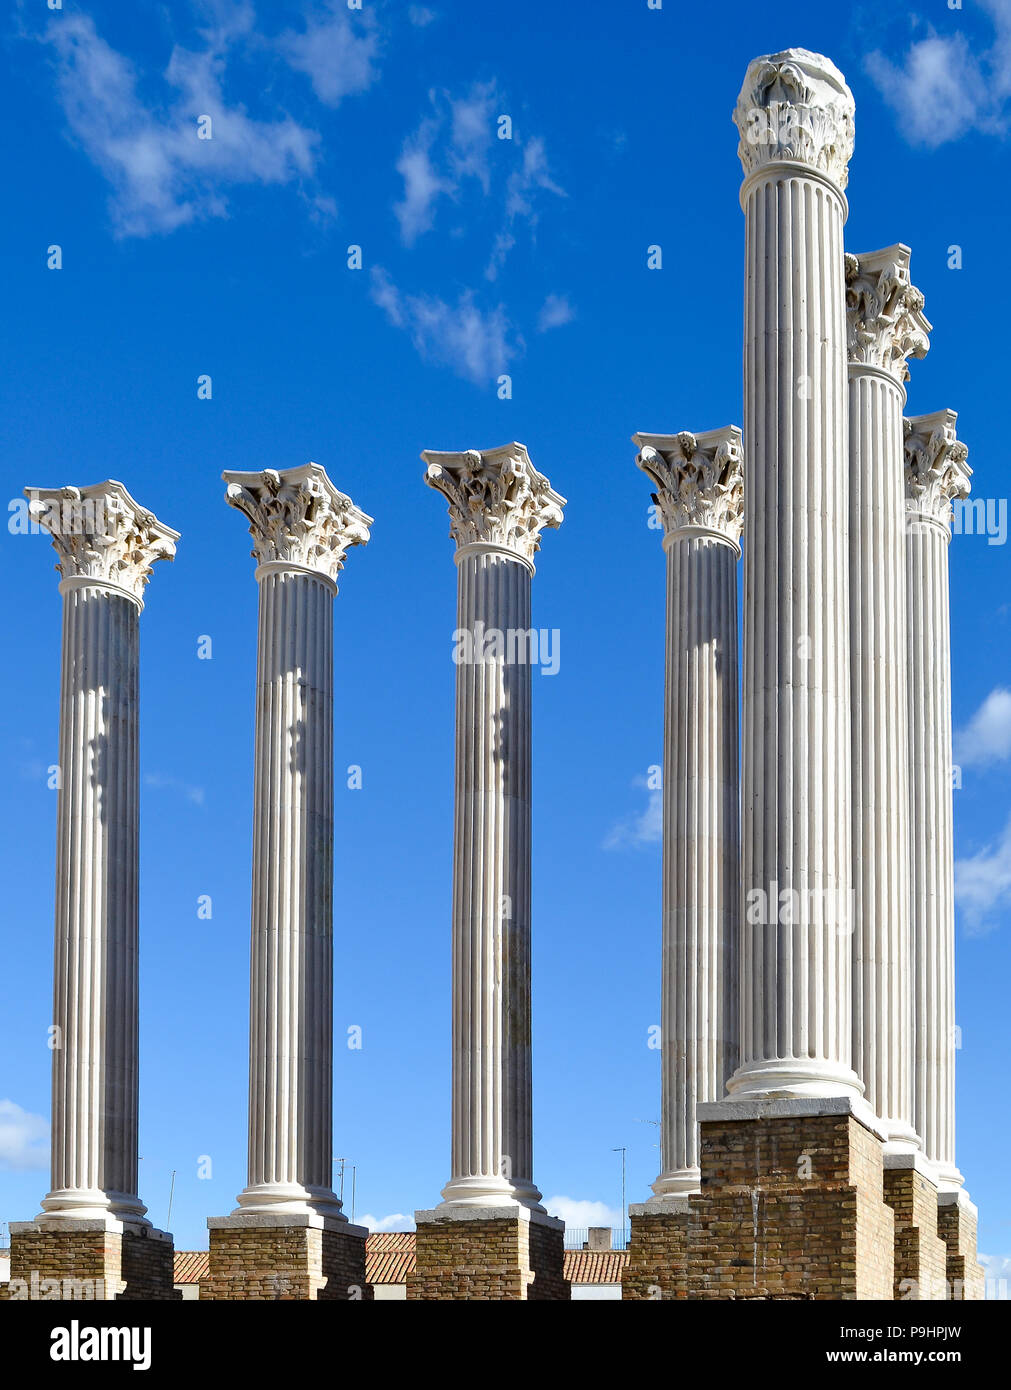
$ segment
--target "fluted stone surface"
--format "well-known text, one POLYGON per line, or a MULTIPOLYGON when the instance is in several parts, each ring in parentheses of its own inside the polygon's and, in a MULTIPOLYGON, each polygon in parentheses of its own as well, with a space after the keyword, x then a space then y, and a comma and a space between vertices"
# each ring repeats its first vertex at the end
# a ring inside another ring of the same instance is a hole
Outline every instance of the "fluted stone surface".
POLYGON ((956 412, 947 410, 905 420, 905 469, 907 532, 909 755, 911 775, 911 893, 913 929, 914 1123, 927 1157, 936 1165, 939 1189, 952 1192, 963 1182, 955 1160, 954 1086, 955 1042, 954 993, 954 918, 951 693, 948 549, 951 531, 952 498, 968 496, 970 473, 966 447, 956 439, 956 412))
POLYGON ((530 585, 541 528, 560 525, 564 501, 534 468, 521 444, 478 453, 424 453, 427 482, 448 497, 458 572, 455 813, 453 882, 452 1175, 442 1194, 445 1207, 507 1208, 518 1204, 542 1212, 532 1173, 530 1018, 531 780, 531 667, 508 636, 530 630, 530 585))
POLYGON ((333 600, 347 548, 366 542, 371 521, 337 490, 317 464, 277 472, 225 473, 227 501, 249 517, 259 588, 252 871, 248 1184, 239 1197, 235 1215, 314 1216, 346 1221, 332 1188, 333 968, 333 600))
POLYGON ((44 1200, 42 1221, 113 1219, 148 1226, 138 1192, 139 1023, 138 1012, 139 835, 138 648, 142 594, 155 560, 173 558, 178 535, 137 505, 120 482, 110 481, 82 489, 28 490, 31 514, 51 535, 62 575, 63 617, 55 908, 54 1025, 51 1156, 53 1188, 44 1200))
POLYGON ((720 1100, 737 1063, 739 1006, 737 964, 740 904, 740 790, 738 776, 738 691, 737 566, 740 555, 742 487, 741 431, 733 427, 698 435, 632 436, 640 451, 637 462, 659 488, 654 497, 664 523, 667 564, 665 716, 663 779, 662 1111, 661 1130, 661 1172, 652 1188, 658 1200, 699 1190, 701 1178, 697 1103, 720 1100))
POLYGON ((830 61, 798 49, 752 62, 735 111, 745 178, 741 193, 746 222, 744 393, 748 466, 745 479, 743 720, 742 735, 744 917, 741 962, 741 1063, 728 1088, 736 1097, 775 1094, 858 1095, 861 1086, 851 1066, 851 854, 848 479, 848 438, 843 243, 846 167, 852 148, 853 97, 830 61))
POLYGON ((886 1130, 888 1152, 913 1151, 920 1146, 912 1122, 912 936, 909 877, 909 815, 905 500, 902 415, 908 356, 925 356, 930 326, 922 312, 923 298, 909 280, 909 248, 900 245, 846 259, 849 350, 851 691, 852 695, 854 896, 853 1059, 868 1102, 886 1130))

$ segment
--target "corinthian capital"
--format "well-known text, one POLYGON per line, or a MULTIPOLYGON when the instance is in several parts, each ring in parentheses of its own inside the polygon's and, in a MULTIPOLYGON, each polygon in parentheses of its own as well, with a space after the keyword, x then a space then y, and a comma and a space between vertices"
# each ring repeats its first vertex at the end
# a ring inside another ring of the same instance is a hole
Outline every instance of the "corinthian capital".
POLYGON ((491 450, 456 453, 424 451, 421 456, 427 466, 425 481, 448 498, 450 513, 450 534, 459 547, 482 543, 507 550, 531 564, 539 545, 542 528, 560 526, 566 499, 552 489, 547 478, 533 467, 524 445, 515 442, 491 450))
POLYGON ((137 504, 120 481, 110 480, 82 488, 25 489, 30 519, 49 533, 60 561, 56 567, 65 581, 86 579, 123 590, 130 597, 140 602, 155 561, 174 558, 179 533, 159 522, 154 515, 137 504))
POLYGON ((754 59, 748 68, 733 117, 741 136, 738 152, 746 177, 762 166, 777 161, 800 162, 820 171, 842 191, 846 186, 854 139, 854 99, 841 73, 829 59, 803 49, 791 49, 754 59))
POLYGON ((897 244, 882 250, 859 255, 848 254, 845 259, 848 347, 850 363, 870 365, 884 369, 902 383, 909 378, 907 358, 923 358, 928 350, 931 325, 923 313, 924 295, 911 283, 909 271, 910 249, 905 245, 897 244))
POLYGON ((949 535, 952 515, 952 503, 955 498, 965 498, 969 495, 971 471, 967 463, 968 448, 956 438, 957 413, 951 410, 943 410, 932 414, 904 419, 904 454, 907 521, 913 526, 924 523, 939 526, 949 535))
POLYGON ((252 555, 260 564, 279 563, 314 571, 335 583, 349 547, 367 543, 372 519, 355 506, 350 498, 336 489, 321 466, 311 462, 282 471, 226 472, 221 476, 227 484, 226 501, 247 515, 254 544, 252 555))
POLYGON ((636 464, 658 485, 654 500, 660 510, 667 539, 678 533, 715 532, 735 546, 739 545, 743 521, 743 459, 742 432, 738 426, 728 426, 696 436, 686 431, 675 435, 634 434, 632 439, 639 449, 636 464))

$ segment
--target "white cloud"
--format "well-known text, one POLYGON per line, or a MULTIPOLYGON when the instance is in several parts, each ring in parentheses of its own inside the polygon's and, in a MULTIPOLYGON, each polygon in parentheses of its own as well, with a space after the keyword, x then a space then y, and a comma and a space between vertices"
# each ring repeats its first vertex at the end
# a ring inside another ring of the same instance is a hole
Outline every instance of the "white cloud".
POLYGON ((522 158, 517 168, 512 171, 507 182, 505 205, 505 224, 497 235, 486 274, 489 279, 495 279, 509 252, 515 244, 517 224, 525 223, 533 230, 539 221, 536 199, 537 191, 545 191, 560 197, 567 196, 550 176, 545 146, 542 138, 534 137, 523 148, 522 158))
POLYGON ((912 143, 933 147, 959 138, 972 129, 1002 136, 1009 128, 1008 98, 1011 93, 1011 0, 982 0, 983 8, 989 13, 995 29, 994 45, 977 58, 963 33, 940 36, 931 27, 926 37, 911 44, 900 64, 895 64, 878 50, 866 56, 865 67, 888 104, 895 110, 905 137, 912 143))
POLYGON ((1011 690, 998 686, 987 696, 966 727, 956 732, 954 740, 954 761, 961 767, 986 765, 1011 759, 1011 690))
POLYGON ((996 1300, 1011 1300, 1011 1256, 994 1256, 978 1253, 978 1261, 984 1268, 986 1279, 986 1298, 996 1300))
POLYGON ((241 105, 227 103, 223 94, 224 50, 215 43, 201 53, 174 48, 164 78, 173 95, 161 113, 147 108, 138 95, 138 75, 131 61, 101 39, 89 15, 67 14, 51 22, 44 36, 57 58, 56 88, 72 135, 112 185, 111 209, 116 233, 127 237, 170 231, 201 217, 227 215, 225 188, 232 184, 282 184, 313 174, 318 135, 288 117, 265 122, 250 117, 241 105), (212 139, 197 139, 197 118, 210 115, 212 139))
POLYGON ((0 1168, 12 1170, 34 1170, 47 1168, 50 1155, 49 1141, 50 1125, 44 1117, 30 1113, 9 1099, 0 1100, 0 1168))
MULTIPOLYGON (((613 825, 603 841, 603 849, 638 848, 659 843, 662 838, 662 794, 660 790, 650 790, 646 807, 643 811, 624 818, 613 825)), ((637 776, 631 785, 646 788, 647 784, 645 777, 637 776)))
POLYGON ((543 1204, 550 1215, 565 1221, 567 1227, 580 1229, 592 1226, 620 1228, 625 1224, 625 1219, 617 1208, 612 1208, 602 1201, 575 1199, 560 1195, 545 1200, 543 1204))
POLYGON ((411 24, 420 28, 426 27, 438 18, 437 12, 423 5, 411 4, 408 8, 408 17, 411 24))
POLYGON ((327 106, 336 107, 344 97, 367 90, 377 75, 374 66, 378 53, 379 41, 374 22, 364 12, 353 20, 344 0, 330 0, 321 13, 308 15, 304 32, 285 31, 278 41, 280 49, 292 67, 308 76, 318 99, 327 106))
POLYGON ((971 934, 983 934, 994 925, 993 916, 1000 909, 1011 905, 1011 820, 1008 820, 998 841, 986 846, 973 856, 955 861, 954 870, 955 901, 963 914, 966 928, 971 934))
POLYGON ((542 333, 574 321, 575 313, 567 297, 552 293, 547 296, 538 318, 538 331, 542 333))
POLYGON ((462 292, 455 306, 432 294, 410 295, 401 291, 381 267, 372 271, 372 298, 384 309, 390 322, 408 332, 416 349, 423 358, 452 367, 461 376, 479 385, 486 385, 505 371, 509 362, 522 347, 501 305, 484 312, 476 306, 471 291, 462 292))
POLYGON ((186 799, 195 804, 202 805, 205 799, 205 791, 203 787, 187 784, 177 777, 156 773, 148 773, 143 776, 144 785, 155 790, 172 790, 180 792, 186 799))
POLYGON ((413 1217, 402 1213, 395 1213, 384 1217, 378 1218, 370 1214, 356 1215, 355 1222, 359 1225, 364 1226, 371 1232, 393 1231, 404 1232, 415 1230, 415 1223, 413 1217))
POLYGON ((420 235, 433 227, 438 199, 444 196, 456 201, 460 198, 465 180, 476 179, 485 195, 490 189, 489 155, 493 136, 493 119, 497 96, 495 82, 473 84, 466 94, 455 98, 446 93, 430 93, 433 111, 404 143, 396 167, 404 181, 404 197, 394 207, 405 245, 412 245, 420 235))

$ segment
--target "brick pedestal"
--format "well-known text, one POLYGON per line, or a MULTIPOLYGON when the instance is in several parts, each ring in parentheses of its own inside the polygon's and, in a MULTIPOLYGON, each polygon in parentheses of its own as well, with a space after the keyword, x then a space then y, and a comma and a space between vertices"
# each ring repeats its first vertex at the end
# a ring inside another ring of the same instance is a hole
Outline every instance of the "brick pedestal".
POLYGON ((894 1299, 900 1301, 939 1301, 947 1299, 947 1247, 938 1234, 938 1197, 936 1185, 926 1171, 924 1162, 919 1155, 885 1155, 884 1198, 894 1213, 894 1299))
POLYGON ((10 1282, 0 1286, 0 1300, 178 1301, 182 1296, 173 1287, 174 1248, 171 1235, 153 1228, 104 1220, 11 1223, 10 1282))
POLYGON ((570 1286, 563 1273, 564 1222, 519 1208, 505 1216, 500 1208, 460 1208, 448 1215, 445 1209, 416 1212, 416 1269, 407 1279, 407 1299, 417 1301, 469 1301, 570 1300, 570 1286))
POLYGON ((858 1101, 843 1098, 731 1101, 700 1106, 702 1195, 688 1198, 690 1214, 686 1246, 686 1298, 695 1299, 891 1300, 893 1293, 893 1212, 883 1199, 883 1143, 868 1108, 858 1101))
POLYGON ((622 1301, 687 1298, 687 1253, 690 1236, 691 1216, 688 1197, 632 1205, 629 1209, 630 1233, 627 1262, 622 1274, 622 1301))
POLYGON ((372 1299, 372 1291, 365 1281, 366 1228, 324 1221, 321 1217, 251 1216, 209 1218, 209 1276, 200 1283, 199 1300, 226 1301, 357 1301, 372 1299))
POLYGON ((983 1300, 985 1296, 985 1274, 977 1259, 977 1209, 963 1191, 938 1194, 937 1230, 946 1247, 947 1253, 946 1271, 950 1299, 958 1301, 972 1301, 983 1300))

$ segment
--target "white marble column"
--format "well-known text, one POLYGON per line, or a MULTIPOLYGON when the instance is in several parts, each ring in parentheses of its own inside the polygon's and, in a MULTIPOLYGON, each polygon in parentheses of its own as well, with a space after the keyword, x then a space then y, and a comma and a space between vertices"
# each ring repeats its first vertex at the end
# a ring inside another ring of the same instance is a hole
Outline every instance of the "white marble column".
POLYGON ((253 825, 248 1182, 234 1215, 345 1218, 332 1188, 333 973, 333 601, 347 549, 367 542, 372 520, 333 486, 322 466, 310 463, 279 472, 225 472, 226 500, 249 518, 259 591, 253 825))
POLYGON ((144 589, 156 560, 173 558, 178 535, 137 504, 120 482, 110 481, 83 488, 26 489, 31 517, 50 534, 59 558, 63 612, 55 910, 51 1183, 40 1220, 123 1221, 148 1227, 138 1192, 138 1110, 139 1088, 138 971, 139 855, 138 666, 139 622, 144 589))
POLYGON ((951 531, 952 499, 968 496, 970 475, 966 446, 956 439, 956 412, 947 410, 905 420, 906 553, 907 563, 911 873, 913 941, 913 1118, 927 1158, 935 1165, 941 1191, 956 1191, 963 1181, 955 1162, 954 1093, 955 1039, 952 754, 948 547, 951 531))
POLYGON ((848 441, 843 232, 847 167, 853 144, 853 100, 844 80, 830 60, 803 50, 790 50, 751 62, 735 110, 744 174, 741 199, 746 221, 744 434, 749 459, 745 482, 742 824, 744 908, 741 951, 741 1063, 728 1088, 735 1096, 859 1096, 861 1087, 851 1065, 851 853, 848 524, 848 441))
POLYGON ((738 757, 738 581, 743 492, 741 430, 733 426, 697 435, 685 432, 672 436, 636 434, 638 465, 658 486, 653 498, 662 516, 667 563, 665 719, 663 776, 662 1081, 661 1172, 652 1189, 659 1200, 701 1190, 697 1104, 721 1100, 738 1060, 738 1004, 737 953, 740 907, 740 795, 738 757))
POLYGON ((532 1176, 531 1018, 530 1013, 531 752, 530 587, 542 528, 560 526, 564 501, 532 465, 524 446, 515 443, 492 450, 459 453, 423 452, 427 482, 448 498, 458 577, 455 804, 452 977, 452 1176, 443 1191, 443 1207, 543 1209, 532 1176))
POLYGON ((912 935, 910 909, 905 499, 902 410, 906 400, 907 358, 926 355, 930 325, 923 313, 923 297, 909 280, 909 248, 900 244, 846 259, 849 352, 851 697, 853 748, 853 843, 854 849, 853 1060, 867 1100, 887 1134, 886 1153, 911 1153, 921 1146, 912 1122, 912 935))

